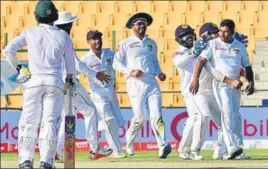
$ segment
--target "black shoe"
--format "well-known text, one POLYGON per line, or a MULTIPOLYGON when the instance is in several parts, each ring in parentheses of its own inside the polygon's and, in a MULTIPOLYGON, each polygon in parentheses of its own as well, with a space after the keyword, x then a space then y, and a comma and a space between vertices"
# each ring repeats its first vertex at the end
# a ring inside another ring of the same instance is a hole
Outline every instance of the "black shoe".
POLYGON ((52 165, 48 164, 49 163, 43 162, 41 160, 40 164, 40 168, 43 169, 53 169, 52 165))
POLYGON ((169 154, 171 153, 172 149, 171 145, 168 143, 164 145, 163 144, 163 148, 162 152, 159 157, 161 159, 166 159, 169 154))
POLYGON ((29 160, 24 161, 22 164, 19 164, 19 168, 22 169, 33 169, 33 165, 31 161, 29 160))

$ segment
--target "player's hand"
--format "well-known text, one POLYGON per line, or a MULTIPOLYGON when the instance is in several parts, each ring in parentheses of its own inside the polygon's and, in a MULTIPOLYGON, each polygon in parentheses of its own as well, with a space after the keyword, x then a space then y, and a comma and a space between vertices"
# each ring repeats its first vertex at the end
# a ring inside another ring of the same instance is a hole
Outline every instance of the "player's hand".
POLYGON ((254 92, 254 83, 252 82, 250 82, 246 88, 245 91, 247 95, 252 95, 254 92))
POLYGON ((190 86, 190 92, 195 95, 198 91, 199 89, 199 79, 196 78, 192 80, 190 86))
POLYGON ((245 45, 246 48, 248 45, 248 37, 245 35, 241 33, 235 32, 233 36, 233 38, 234 38, 245 45))
POLYGON ((243 86, 243 82, 239 80, 238 80, 234 79, 236 80, 231 80, 230 85, 234 88, 238 89, 242 87, 243 86))
POLYGON ((30 79, 31 75, 31 74, 28 68, 23 66, 24 65, 20 65, 16 68, 18 72, 18 75, 16 81, 19 83, 24 83, 28 80, 30 79))
POLYGON ((158 76, 159 80, 161 81, 165 81, 166 77, 166 76, 162 71, 158 76))
POLYGON ((104 84, 105 82, 108 83, 110 83, 108 82, 112 79, 111 78, 109 75, 105 74, 105 70, 101 71, 100 71, 96 74, 96 78, 104 84))
POLYGON ((131 76, 134 77, 138 78, 143 75, 143 72, 141 70, 137 69, 138 70, 134 70, 131 72, 131 76))
POLYGON ((246 77, 246 70, 243 68, 241 68, 240 71, 240 76, 245 77, 246 77))
POLYGON ((64 94, 68 93, 67 92, 67 89, 71 88, 72 89, 74 85, 73 80, 72 78, 67 78, 65 79, 64 90, 64 94))

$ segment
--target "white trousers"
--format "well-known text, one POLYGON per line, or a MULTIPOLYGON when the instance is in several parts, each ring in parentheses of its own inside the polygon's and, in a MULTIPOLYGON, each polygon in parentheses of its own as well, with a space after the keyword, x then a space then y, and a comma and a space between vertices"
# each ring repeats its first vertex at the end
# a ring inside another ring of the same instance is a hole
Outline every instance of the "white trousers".
POLYGON ((126 136, 127 144, 132 145, 146 118, 146 112, 149 112, 150 118, 151 126, 155 135, 158 146, 159 147, 166 143, 165 132, 165 127, 163 119, 161 110, 162 106, 162 101, 161 92, 158 83, 154 77, 142 77, 138 79, 134 78, 127 78, 127 89, 128 95, 132 108, 134 115, 131 121, 130 127, 127 131, 126 136))
MULTIPOLYGON (((61 114, 60 114, 63 104, 63 89, 62 91, 63 83, 60 87, 52 86, 46 86, 44 82, 50 78, 52 81, 56 82, 58 78, 50 77, 45 79, 41 77, 33 76, 27 83, 26 87, 24 88, 23 99, 23 111, 22 111, 19 123, 19 135, 18 139, 19 159, 20 164, 27 160, 33 161, 35 152, 35 147, 37 136, 37 132, 41 122, 41 125, 39 137, 40 161, 42 161, 53 165, 56 150, 57 142, 58 132, 61 119, 61 114), (39 87, 34 85, 39 84, 39 87)), ((59 82, 62 82, 61 78, 59 77, 59 82)))
POLYGON ((99 130, 104 130, 106 139, 109 146, 113 151, 114 154, 122 153, 122 149, 121 142, 119 136, 119 127, 124 125, 125 123, 124 119, 122 115, 118 101, 116 92, 115 92, 114 88, 110 88, 109 94, 105 93, 94 92, 94 89, 93 92, 93 100, 101 118, 101 120, 99 124, 99 130))
MULTIPOLYGON (((97 111, 94 104, 89 96, 89 95, 83 86, 78 83, 76 83, 74 87, 73 94, 72 102, 73 106, 73 111, 75 114, 79 112, 84 115, 85 131, 85 135, 88 142, 91 150, 96 151, 98 148, 98 141, 97 130, 98 124, 97 115, 97 111)), ((64 97, 64 106, 61 113, 62 117, 62 121, 60 127, 58 139, 57 152, 61 152, 63 148, 64 144, 65 130, 65 116, 68 112, 68 95, 67 93, 64 97)))
POLYGON ((233 88, 228 85, 214 81, 213 84, 214 94, 218 104, 222 112, 221 117, 222 126, 224 143, 225 143, 227 150, 229 154, 233 149, 238 147, 238 142, 242 142, 241 125, 241 115, 239 111, 241 96, 241 91, 237 89, 233 88))

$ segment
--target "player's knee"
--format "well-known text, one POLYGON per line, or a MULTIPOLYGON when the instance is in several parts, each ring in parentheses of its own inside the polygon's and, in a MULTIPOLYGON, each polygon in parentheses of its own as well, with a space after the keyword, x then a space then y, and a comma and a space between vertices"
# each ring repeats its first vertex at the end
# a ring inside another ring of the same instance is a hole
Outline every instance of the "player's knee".
POLYGON ((88 117, 96 115, 97 110, 95 108, 89 107, 84 111, 82 111, 82 113, 84 117, 88 117))
POLYGON ((26 125, 19 125, 19 137, 25 137, 32 138, 36 138, 38 133, 37 133, 38 131, 38 127, 40 126, 36 125, 30 125, 32 126, 26 125))
POLYGON ((41 127, 39 137, 42 141, 42 139, 53 141, 57 141, 58 133, 59 129, 59 125, 57 124, 58 123, 54 124, 50 122, 43 122, 41 125, 41 127))
POLYGON ((139 125, 141 125, 145 122, 145 118, 143 114, 138 114, 140 115, 137 115, 133 118, 134 122, 135 123, 139 125))

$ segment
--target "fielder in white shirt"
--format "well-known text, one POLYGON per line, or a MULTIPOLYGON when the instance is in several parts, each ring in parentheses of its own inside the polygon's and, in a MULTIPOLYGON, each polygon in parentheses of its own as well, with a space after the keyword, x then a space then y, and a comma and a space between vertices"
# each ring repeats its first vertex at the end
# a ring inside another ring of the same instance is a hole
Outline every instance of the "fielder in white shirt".
MULTIPOLYGON (((18 147, 19 151, 18 159, 20 168, 33 168, 33 164, 37 135, 37 131, 41 122, 39 138, 40 158, 40 168, 52 168, 54 163, 54 159, 56 151, 59 126, 61 121, 61 115, 60 113, 63 106, 64 97, 63 96, 63 89, 64 83, 62 79, 62 60, 65 64, 66 72, 66 82, 68 86, 72 86, 72 78, 75 71, 75 66, 73 44, 68 34, 53 25, 53 22, 58 19, 58 12, 52 1, 39 1, 36 6, 35 11, 36 19, 39 23, 37 27, 24 30, 20 35, 11 40, 3 51, 3 53, 14 67, 14 68, 18 68, 18 60, 16 56, 17 50, 26 45, 28 50, 29 70, 32 74, 25 79, 25 83, 23 85, 24 90, 23 97, 23 110, 20 118, 19 125, 18 147)), ((20 68, 19 72, 23 74, 20 68)))
POLYGON ((86 55, 81 58, 81 61, 87 65, 87 66, 95 71, 105 71, 105 73, 111 77, 111 81, 103 83, 94 77, 89 75, 89 81, 92 94, 93 101, 97 109, 100 114, 101 119, 99 127, 105 131, 105 136, 110 148, 114 151, 111 155, 112 158, 123 158, 127 156, 123 153, 118 131, 120 126, 124 126, 125 122, 121 113, 120 107, 118 101, 116 92, 114 86, 114 71, 112 66, 114 54, 110 49, 102 49, 102 33, 96 30, 92 30, 87 33, 87 40, 90 47, 90 51, 86 55))
MULTIPOLYGON (((220 27, 220 31, 219 33, 220 37, 209 41, 207 48, 202 52, 195 68, 194 77, 191 83, 190 89, 193 94, 195 94, 198 92, 199 80, 200 73, 204 65, 207 61, 211 62, 212 66, 223 74, 233 79, 239 79, 241 67, 244 67, 246 70, 246 79, 248 80, 249 84, 246 89, 246 93, 249 95, 253 94, 254 90, 254 86, 253 73, 250 63, 248 55, 244 44, 238 41, 231 36, 234 34, 235 25, 233 21, 228 19, 226 19, 221 22, 220 27)), ((236 88, 226 84, 220 82, 214 81, 213 84, 214 94, 218 103, 222 113, 222 117, 221 117, 223 133, 224 137, 224 141, 227 147, 228 159, 233 159, 243 153, 243 149, 239 147, 235 138, 234 133, 236 120, 240 117, 239 111, 241 95, 240 87, 239 86, 236 88)))
MULTIPOLYGON (((109 155, 112 153, 112 149, 104 149, 99 147, 98 140, 98 128, 97 111, 94 104, 88 94, 85 88, 79 83, 75 77, 73 79, 74 83, 73 94, 73 112, 80 112, 84 116, 85 128, 85 135, 90 147, 90 151, 89 158, 94 159, 98 159, 109 155)), ((56 157, 55 157, 58 162, 63 162, 63 155, 62 151, 64 144, 65 131, 64 133, 65 125, 65 116, 68 112, 68 95, 65 95, 64 100, 64 106, 62 110, 62 121, 60 127, 58 139, 57 150, 56 157)), ((87 65, 79 60, 79 58, 75 55, 76 70, 77 72, 75 75, 82 73, 90 77, 95 77, 102 82, 107 82, 110 80, 110 76, 105 74, 104 71, 97 72, 87 67, 87 65)), ((73 15, 67 11, 60 11, 59 14, 59 18, 54 24, 59 28, 65 31, 70 35, 70 30, 71 32, 73 22, 77 20, 79 16, 73 15)), ((66 76, 65 72, 63 78, 66 76)))
POLYGON ((162 103, 161 92, 158 83, 155 78, 156 75, 162 82, 166 79, 166 75, 161 72, 157 56, 157 44, 145 34, 147 26, 149 26, 152 22, 152 18, 149 14, 143 13, 137 13, 128 20, 126 27, 133 30, 134 34, 125 40, 121 41, 117 52, 116 52, 113 66, 115 70, 124 74, 127 80, 127 91, 134 115, 131 121, 131 125, 126 134, 126 150, 129 155, 134 155, 134 146, 133 148, 134 141, 143 124, 146 119, 146 113, 149 112, 151 125, 156 138, 159 149, 159 158, 166 158, 171 151, 171 147, 169 143, 166 142, 165 133, 165 127, 161 111, 162 103))

